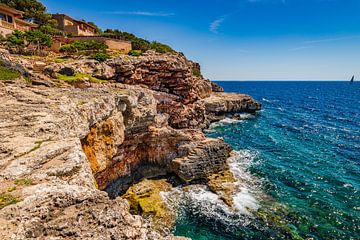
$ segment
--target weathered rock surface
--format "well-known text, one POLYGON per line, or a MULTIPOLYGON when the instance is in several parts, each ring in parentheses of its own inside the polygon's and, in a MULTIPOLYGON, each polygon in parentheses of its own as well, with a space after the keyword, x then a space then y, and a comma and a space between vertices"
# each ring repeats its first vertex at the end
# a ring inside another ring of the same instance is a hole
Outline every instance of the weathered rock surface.
MULTIPOLYGON (((105 121, 111 122, 122 114, 121 110, 125 109, 126 104, 119 100, 122 96, 136 96, 136 90, 129 94, 115 89, 90 89, 86 91, 71 89, 59 89, 10 85, 6 85, 1 92, 1 102, 0 109, 1 115, 0 134, 2 138, 0 145, 0 178, 2 182, 16 181, 18 179, 31 179, 36 185, 23 188, 17 198, 19 203, 5 207, 0 213, 2 239, 48 238, 55 237, 59 239, 152 239, 161 238, 159 234, 148 229, 141 218, 132 216, 128 211, 128 206, 123 199, 110 200, 105 193, 96 189, 96 183, 87 158, 82 150, 80 139, 84 138, 90 132, 90 128, 98 123, 105 121)), ((104 145, 100 145, 99 152, 104 151, 104 145)), ((105 123, 102 128, 106 132, 105 123)))
MULTIPOLYGON (((0 83, 0 166, 1 196, 6 196, 7 203, 3 205, 0 200, 0 239, 162 239, 168 234, 148 226, 144 219, 130 214, 128 202, 117 196, 123 193, 133 184, 144 178, 157 177, 168 174, 178 175, 185 183, 197 180, 206 181, 224 168, 232 148, 222 140, 206 138, 201 130, 211 122, 233 113, 243 111, 254 112, 261 106, 249 96, 216 92, 221 90, 200 76, 193 75, 200 67, 179 55, 149 55, 137 58, 124 56, 101 64, 93 60, 83 59, 60 63, 53 63, 44 68, 42 73, 28 72, 32 77, 41 75, 41 82, 50 84, 31 86, 20 80, 8 83, 0 83), (60 84, 59 80, 49 81, 67 66, 77 72, 95 75, 100 78, 114 80, 104 84, 89 83, 82 89, 60 84), (20 180, 31 184, 17 185, 20 180)), ((31 63, 3 53, 8 62, 14 62, 20 67, 31 63)), ((155 188, 144 193, 156 196, 170 185, 164 188, 155 188)))
POLYGON ((135 214, 141 215, 145 218, 150 218, 153 225, 153 228, 161 232, 169 234, 174 226, 176 219, 176 215, 174 209, 171 209, 161 194, 165 192, 171 191, 172 185, 168 183, 164 180, 146 180, 146 179, 130 187, 127 191, 122 197, 130 202, 130 211, 135 214))
POLYGON ((215 172, 222 170, 226 165, 226 161, 229 156, 231 151, 231 147, 222 140, 216 139, 207 139, 197 143, 195 147, 189 148, 186 146, 181 146, 184 148, 190 149, 189 153, 185 157, 179 158, 174 159, 171 164, 172 169, 183 181, 190 182, 194 180, 206 179, 210 175, 215 172))
POLYGON ((233 205, 233 198, 237 190, 238 190, 236 184, 235 184, 237 180, 234 175, 229 169, 225 168, 224 169, 217 173, 215 173, 209 176, 207 184, 210 190, 218 194, 223 201, 230 207, 234 206, 233 205))
POLYGON ((207 120, 211 122, 218 121, 222 119, 227 115, 243 112, 248 113, 254 113, 261 109, 261 104, 257 102, 251 97, 245 94, 229 93, 214 92, 211 96, 202 100, 204 104, 206 113, 207 120))
POLYGON ((243 95, 222 93, 223 89, 218 85, 203 78, 200 73, 200 67, 198 64, 188 60, 183 55, 147 53, 146 56, 137 57, 121 56, 103 63, 98 63, 93 60, 85 59, 70 61, 66 63, 57 63, 47 66, 44 71, 48 76, 54 77, 64 69, 71 68, 76 72, 90 74, 100 79, 111 80, 130 85, 140 85, 154 91, 154 95, 157 101, 157 109, 159 113, 169 114, 168 122, 170 126, 177 129, 192 128, 205 128, 209 123, 206 117, 211 121, 223 118, 225 113, 238 112, 247 112, 252 113, 260 109, 260 105, 250 97, 243 95))

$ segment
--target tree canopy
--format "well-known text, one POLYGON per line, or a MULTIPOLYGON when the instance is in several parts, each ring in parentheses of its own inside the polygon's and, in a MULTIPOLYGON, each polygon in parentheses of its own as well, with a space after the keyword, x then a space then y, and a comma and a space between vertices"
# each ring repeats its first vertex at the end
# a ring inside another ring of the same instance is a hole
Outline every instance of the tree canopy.
POLYGON ((52 16, 46 12, 46 7, 40 2, 36 0, 0 0, 0 3, 7 5, 20 11, 24 11, 24 18, 29 20, 33 20, 36 23, 42 25, 48 24, 53 25, 55 24, 55 21, 53 21, 52 16))
POLYGON ((132 49, 135 50, 139 50, 143 52, 145 52, 148 50, 155 50, 155 51, 160 53, 175 52, 171 47, 165 44, 161 43, 155 41, 151 42, 142 38, 140 38, 131 33, 125 32, 115 29, 107 29, 106 31, 105 29, 103 36, 110 36, 108 37, 114 36, 118 37, 124 40, 129 41, 132 43, 132 49))

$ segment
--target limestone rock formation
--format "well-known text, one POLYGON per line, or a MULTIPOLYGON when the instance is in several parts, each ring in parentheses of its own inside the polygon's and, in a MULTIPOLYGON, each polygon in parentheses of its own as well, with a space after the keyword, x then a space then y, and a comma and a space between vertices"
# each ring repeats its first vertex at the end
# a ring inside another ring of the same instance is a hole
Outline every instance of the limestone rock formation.
POLYGON ((254 113, 261 109, 261 104, 257 102, 251 97, 247 95, 243 94, 230 93, 214 92, 211 96, 202 100, 204 104, 206 113, 207 120, 211 122, 218 121, 222 119, 227 115, 243 112, 250 113, 254 113))
POLYGON ((183 181, 190 182, 194 180, 206 179, 206 177, 225 168, 227 158, 230 156, 231 148, 228 144, 224 143, 223 140, 217 139, 206 139, 198 143, 196 143, 195 147, 190 148, 189 153, 185 157, 179 158, 174 159, 171 164, 173 170, 183 181))
POLYGON ((153 228, 161 232, 166 233, 170 233, 175 224, 176 216, 174 209, 171 209, 162 196, 161 193, 171 191, 172 186, 164 180, 147 180, 145 179, 139 183, 134 185, 130 187, 127 191, 122 197, 130 202, 130 211, 135 214, 141 215, 145 218, 150 218, 153 224, 153 228))
POLYGON ((235 195, 237 189, 236 184, 235 184, 237 180, 234 176, 232 172, 227 168, 225 168, 219 172, 213 174, 208 177, 208 181, 207 184, 211 191, 217 193, 220 197, 229 207, 233 207, 233 201, 234 193, 235 195))
MULTIPOLYGON (((168 174, 179 177, 183 182, 188 183, 195 180, 215 182, 214 175, 225 168, 232 148, 222 140, 206 138, 202 131, 209 123, 238 112, 255 112, 261 105, 247 95, 221 93, 221 89, 199 75, 199 66, 180 55, 162 55, 151 53, 139 58, 124 56, 101 63, 87 59, 74 59, 61 64, 53 62, 39 68, 35 67, 36 63, 17 56, 1 53, 1 61, 8 62, 9 66, 23 69, 37 84, 31 85, 23 80, 0 83, 0 174, 0 239, 163 239, 170 239, 169 234, 150 227, 145 219, 129 214, 129 204, 119 196, 126 192, 131 186, 145 178, 160 178, 168 174), (55 77, 65 68, 71 68, 76 73, 86 73, 109 81, 105 83, 88 83, 84 85, 68 85, 55 77)), ((169 188, 169 184, 163 183, 161 188, 154 188, 143 193, 156 197, 159 192, 169 188)), ((137 195, 141 194, 136 185, 131 188, 137 195)), ((214 191, 219 192, 217 188, 213 187, 214 191)))

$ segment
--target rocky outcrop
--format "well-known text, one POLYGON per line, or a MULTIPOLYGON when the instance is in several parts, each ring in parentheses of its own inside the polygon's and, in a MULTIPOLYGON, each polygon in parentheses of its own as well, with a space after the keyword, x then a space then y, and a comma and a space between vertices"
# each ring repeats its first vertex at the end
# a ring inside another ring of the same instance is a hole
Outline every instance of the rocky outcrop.
MULTIPOLYGON (((157 112, 169 115, 168 122, 170 126, 177 129, 192 128, 204 128, 212 121, 218 120, 218 115, 223 115, 226 113, 243 111, 252 113, 260 108, 260 105, 251 98, 247 96, 234 94, 230 95, 223 93, 223 89, 216 84, 202 77, 199 64, 193 62, 188 60, 181 54, 157 54, 153 52, 149 52, 142 56, 138 57, 120 56, 103 63, 99 63, 94 60, 88 59, 78 59, 70 60, 65 63, 56 63, 50 64, 44 69, 44 73, 49 77, 56 78, 57 73, 70 72, 66 69, 71 69, 71 72, 78 73, 88 74, 100 79, 131 85, 137 85, 152 90, 157 101, 157 112), (207 117, 211 121, 206 121, 207 117)), ((72 83, 76 86, 89 87, 89 84, 82 84, 72 83)))
POLYGON ((32 86, 21 80, 0 84, 0 134, 2 138, 0 145, 0 192, 0 239, 48 238, 65 239, 164 239, 170 232, 163 232, 158 228, 149 228, 146 220, 161 221, 147 217, 141 218, 130 214, 128 201, 118 197, 126 192, 126 198, 130 200, 132 210, 137 209, 138 213, 149 212, 151 216, 157 216, 157 210, 139 199, 146 196, 160 201, 158 194, 171 186, 163 181, 159 186, 148 188, 142 184, 131 186, 145 178, 159 178, 168 175, 180 178, 183 183, 206 182, 225 167, 232 148, 222 140, 206 138, 202 131, 209 123, 230 114, 242 111, 253 112, 260 108, 259 104, 249 96, 244 95, 213 92, 216 87, 196 72, 200 67, 180 55, 165 55, 151 54, 137 58, 124 56, 102 63, 86 59, 50 64, 42 71, 43 80, 53 85, 32 86), (88 83, 84 89, 56 80, 45 80, 55 78, 65 68, 70 68, 77 72, 89 74, 109 81, 103 84, 88 83), (18 181, 31 183, 18 185, 18 181))
POLYGON ((218 121, 224 119, 226 115, 230 116, 239 113, 243 112, 248 113, 254 113, 261 109, 261 104, 257 102, 251 97, 245 94, 229 93, 214 92, 211 96, 202 100, 205 107, 206 116, 208 121, 211 122, 218 121))
POLYGON ((238 190, 236 184, 235 184, 237 180, 234 175, 229 169, 225 167, 225 168, 220 171, 209 176, 207 184, 210 190, 219 195, 219 197, 230 207, 234 206, 233 205, 233 198, 237 190, 238 190))
POLYGON ((175 225, 176 217, 175 211, 167 204, 165 199, 162 197, 162 193, 168 192, 172 190, 172 185, 168 183, 164 180, 148 180, 146 179, 130 187, 127 191, 122 197, 130 202, 130 211, 134 214, 142 215, 145 218, 149 218, 150 222, 153 224, 153 228, 165 234, 169 234, 175 225))
POLYGON ((228 144, 224 143, 223 140, 217 139, 207 139, 196 144, 195 147, 190 148, 190 150, 186 156, 181 158, 177 158, 172 161, 171 166, 174 172, 183 180, 187 182, 190 182, 194 180, 207 179, 205 178, 213 173, 221 170, 225 167, 227 158, 230 156, 231 148, 228 144))

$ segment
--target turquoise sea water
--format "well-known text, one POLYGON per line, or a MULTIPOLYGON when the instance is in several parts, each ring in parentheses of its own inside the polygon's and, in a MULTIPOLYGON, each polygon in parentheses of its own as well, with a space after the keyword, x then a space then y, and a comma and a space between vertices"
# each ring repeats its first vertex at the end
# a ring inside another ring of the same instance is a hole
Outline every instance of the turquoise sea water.
POLYGON ((232 212, 225 207, 209 192, 201 190, 190 196, 182 210, 174 234, 191 237, 195 240, 218 239, 226 240, 233 239, 360 239, 360 83, 351 85, 347 82, 218 82, 228 92, 238 92, 250 94, 263 104, 263 110, 254 117, 244 115, 245 120, 237 121, 226 120, 211 127, 206 134, 211 137, 222 137, 238 152, 232 164, 232 170, 237 171, 243 188, 235 200, 241 211, 232 212))

